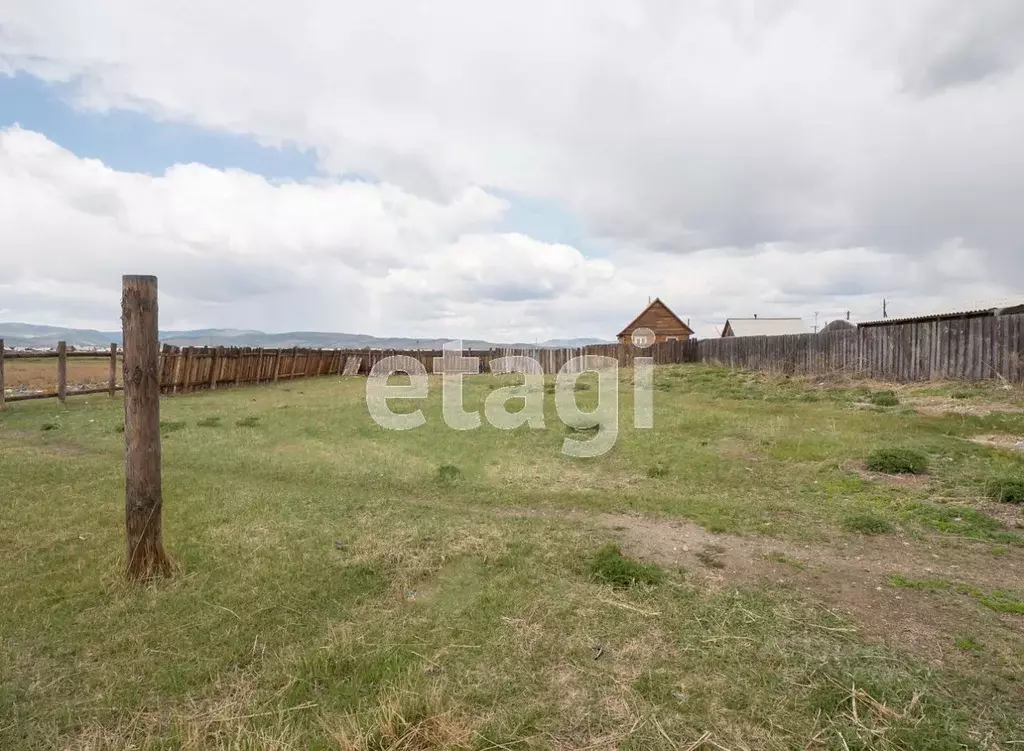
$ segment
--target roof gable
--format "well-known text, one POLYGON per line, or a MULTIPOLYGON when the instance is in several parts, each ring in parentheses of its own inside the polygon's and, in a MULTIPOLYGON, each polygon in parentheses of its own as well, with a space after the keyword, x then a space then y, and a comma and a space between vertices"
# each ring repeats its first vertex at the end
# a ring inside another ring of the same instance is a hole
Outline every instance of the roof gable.
POLYGON ((618 335, 619 337, 629 334, 640 320, 650 311, 655 308, 660 306, 663 310, 677 322, 679 328, 685 330, 691 335, 695 332, 684 322, 664 303, 658 298, 656 298, 644 308, 618 335))

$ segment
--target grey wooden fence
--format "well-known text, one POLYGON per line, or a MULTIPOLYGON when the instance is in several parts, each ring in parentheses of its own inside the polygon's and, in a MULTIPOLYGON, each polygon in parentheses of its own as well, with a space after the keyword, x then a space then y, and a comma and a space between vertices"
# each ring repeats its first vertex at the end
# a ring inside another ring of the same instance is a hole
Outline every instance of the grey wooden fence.
POLYGON ((907 381, 949 379, 979 380, 999 378, 1017 382, 1024 381, 1024 315, 999 316, 882 325, 825 333, 782 336, 711 339, 687 342, 681 349, 678 361, 717 363, 728 366, 802 375, 820 375, 840 371, 863 374, 880 380, 907 381))

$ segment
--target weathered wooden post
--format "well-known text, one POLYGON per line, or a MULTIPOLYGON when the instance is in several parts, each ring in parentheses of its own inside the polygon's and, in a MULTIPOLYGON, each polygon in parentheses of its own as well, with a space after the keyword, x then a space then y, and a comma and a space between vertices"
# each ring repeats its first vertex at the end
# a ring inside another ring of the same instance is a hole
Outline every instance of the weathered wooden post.
POLYGON ((162 504, 159 400, 160 392, 157 280, 154 276, 124 275, 123 280, 122 313, 123 347, 123 364, 127 557, 127 575, 135 580, 169 573, 171 567, 162 544, 162 504))
POLYGON ((108 388, 109 396, 114 397, 116 390, 117 343, 110 343, 109 377, 108 388))
POLYGON ((67 387, 67 372, 66 341, 58 341, 57 348, 58 372, 57 371, 58 383, 58 398, 61 403, 66 403, 67 387))
POLYGON ((5 409, 5 388, 4 365, 4 340, 0 337, 0 410, 5 409))

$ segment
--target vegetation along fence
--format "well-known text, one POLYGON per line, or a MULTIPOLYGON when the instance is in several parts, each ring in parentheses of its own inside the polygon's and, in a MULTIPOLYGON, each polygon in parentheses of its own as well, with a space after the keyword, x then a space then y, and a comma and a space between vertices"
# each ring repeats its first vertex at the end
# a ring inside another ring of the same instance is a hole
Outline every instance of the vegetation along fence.
MULTIPOLYGON (((575 358, 584 358, 572 371, 596 366, 595 356, 616 358, 621 366, 630 367, 636 356, 651 356, 657 364, 697 362, 796 375, 822 375, 843 371, 882 380, 903 381, 950 379, 974 380, 999 378, 1015 382, 1024 382, 1024 314, 888 324, 814 334, 765 337, 749 337, 663 342, 642 350, 629 345, 593 345, 581 348, 547 349, 495 349, 468 351, 461 356, 479 358, 478 372, 502 372, 491 364, 498 358, 527 356, 539 363, 541 373, 556 374, 575 358)), ((164 345, 160 357, 160 393, 172 394, 237 385, 330 375, 365 375, 384 357, 400 355, 420 362, 428 373, 465 369, 457 354, 440 350, 353 350, 178 347, 164 345), (434 358, 442 358, 443 366, 436 370, 434 358)), ((122 387, 117 383, 118 347, 112 344, 108 353, 70 352, 62 342, 53 353, 5 353, 0 340, 0 408, 6 402, 55 397, 63 401, 68 395, 106 393, 112 395, 122 387), (4 396, 4 362, 22 358, 53 358, 56 362, 56 389, 4 396), (68 388, 67 367, 68 359, 109 357, 109 379, 104 387, 68 388)))

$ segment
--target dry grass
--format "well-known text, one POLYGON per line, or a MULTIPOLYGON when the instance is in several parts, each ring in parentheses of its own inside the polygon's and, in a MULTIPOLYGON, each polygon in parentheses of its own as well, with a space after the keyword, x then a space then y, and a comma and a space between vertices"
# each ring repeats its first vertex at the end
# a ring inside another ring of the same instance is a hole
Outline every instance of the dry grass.
MULTIPOLYGON (((979 512, 986 477, 1005 474, 1020 457, 970 440, 971 436, 1024 434, 1019 414, 928 416, 908 410, 866 410, 860 385, 831 387, 697 367, 659 370, 654 432, 632 429, 631 392, 623 388, 619 444, 602 458, 578 463, 559 454, 566 433, 553 418, 547 431, 447 431, 436 390, 422 406, 428 421, 423 429, 389 434, 368 420, 359 379, 321 379, 289 387, 241 388, 161 400, 162 418, 180 428, 163 436, 165 539, 181 568, 176 578, 137 589, 122 582, 120 399, 13 405, 0 416, 0 597, 0 748, 100 748, 591 749, 895 748, 1012 747, 1024 709, 1021 616, 988 608, 977 597, 889 586, 889 577, 948 577, 987 594, 1015 587, 1024 568, 1023 536, 979 512), (897 434, 935 458, 928 485, 869 482, 849 470, 897 434), (642 586, 618 588, 597 581, 588 562, 610 542, 634 559, 659 564, 664 575, 642 586), (842 521, 856 512, 890 521, 895 531, 870 537, 843 531, 842 521), (459 468, 456 482, 438 479, 444 464, 459 468), (670 468, 666 475, 647 476, 656 464, 670 468)), ((470 378, 466 406, 479 405, 494 382, 470 378)))
MULTIPOLYGON (((5 389, 32 389, 57 390, 57 358, 19 358, 5 360, 5 389)), ((90 386, 95 387, 105 386, 109 381, 109 357, 93 359, 89 358, 68 358, 67 363, 67 376, 69 388, 90 386)), ((116 375, 116 383, 121 384, 121 362, 119 358, 116 375)))

